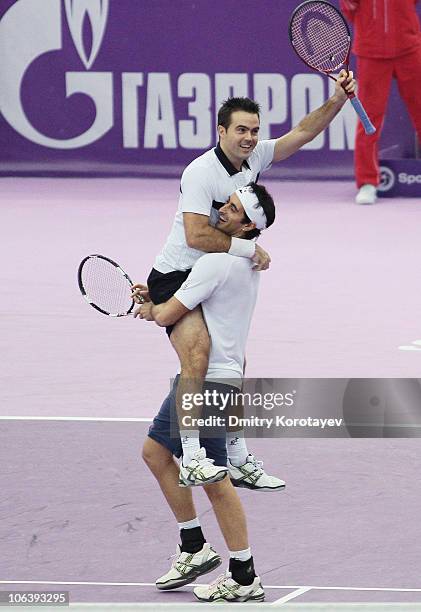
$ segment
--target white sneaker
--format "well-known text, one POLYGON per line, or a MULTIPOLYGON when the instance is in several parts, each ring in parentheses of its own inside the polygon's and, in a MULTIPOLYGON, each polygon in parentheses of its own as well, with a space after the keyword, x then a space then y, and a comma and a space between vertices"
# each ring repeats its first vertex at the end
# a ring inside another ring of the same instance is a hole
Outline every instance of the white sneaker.
POLYGON ((181 552, 180 546, 178 545, 171 568, 166 574, 156 580, 156 587, 160 590, 168 590, 180 587, 195 581, 196 578, 211 571, 220 565, 222 561, 220 556, 216 552, 208 543, 205 543, 200 551, 193 553, 181 552))
POLYGON ((359 190, 355 199, 356 203, 364 205, 370 204, 374 204, 377 199, 377 190, 375 186, 370 184, 366 184, 361 186, 359 190))
POLYGON ((249 488, 247 489, 266 491, 277 491, 285 488, 285 482, 277 477, 268 475, 262 468, 264 462, 260 461, 257 461, 253 455, 249 454, 247 458, 246 463, 240 466, 234 466, 228 459, 228 464, 229 472, 232 484, 236 487, 249 488))
POLYGON ((207 586, 199 586, 194 588, 193 593, 199 600, 209 602, 222 602, 226 601, 231 602, 264 601, 265 594, 259 577, 256 577, 251 585, 247 586, 240 585, 232 579, 229 571, 222 575, 213 583, 207 586))
POLYGON ((201 486, 222 480, 226 475, 228 471, 228 468, 224 466, 213 466, 214 460, 207 458, 205 448, 201 448, 200 450, 195 452, 191 461, 185 467, 181 459, 179 477, 179 487, 201 486))

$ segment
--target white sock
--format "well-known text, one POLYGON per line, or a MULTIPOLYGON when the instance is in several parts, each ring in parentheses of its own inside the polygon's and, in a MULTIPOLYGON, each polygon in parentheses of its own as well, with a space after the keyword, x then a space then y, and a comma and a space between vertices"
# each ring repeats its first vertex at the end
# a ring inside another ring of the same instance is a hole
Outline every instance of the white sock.
POLYGON ((226 437, 227 451, 228 457, 233 466, 237 466, 237 467, 246 463, 247 458, 248 454, 249 454, 244 436, 244 430, 241 430, 233 432, 227 432, 226 437))
POLYGON ((201 526, 198 517, 195 517, 195 518, 189 521, 178 523, 179 530, 184 529, 190 529, 194 528, 199 527, 201 526))
POLYGON ((194 430, 180 430, 180 436, 182 445, 183 457, 182 461, 184 466, 185 466, 192 460, 195 453, 200 450, 199 430, 194 430))
POLYGON ((246 561, 248 561, 251 557, 251 548, 249 547, 248 549, 237 551, 229 551, 230 557, 230 558, 245 562, 246 561))

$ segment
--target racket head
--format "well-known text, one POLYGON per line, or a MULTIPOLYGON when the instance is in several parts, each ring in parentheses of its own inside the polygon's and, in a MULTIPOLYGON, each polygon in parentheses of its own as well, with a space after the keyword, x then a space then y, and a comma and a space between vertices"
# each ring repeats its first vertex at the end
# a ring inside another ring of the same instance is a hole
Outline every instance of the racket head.
POLYGON ((110 258, 97 254, 92 254, 84 258, 81 262, 78 269, 78 282, 81 293, 91 306, 103 314, 114 317, 118 317, 125 316, 131 313, 135 304, 131 296, 133 283, 127 273, 115 262, 110 258))
POLYGON ((351 37, 348 25, 343 16, 337 8, 324 0, 307 0, 296 7, 291 16, 289 26, 289 35, 292 46, 302 61, 311 68, 327 74, 335 72, 344 64, 348 65, 351 46, 351 37))

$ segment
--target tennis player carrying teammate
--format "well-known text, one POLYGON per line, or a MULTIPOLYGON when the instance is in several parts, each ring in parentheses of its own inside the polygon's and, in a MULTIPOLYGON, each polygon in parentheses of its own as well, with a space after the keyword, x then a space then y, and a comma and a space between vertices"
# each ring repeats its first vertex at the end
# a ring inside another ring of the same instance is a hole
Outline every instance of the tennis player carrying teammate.
MULTIPOLYGON (((236 189, 258 180, 260 173, 269 169, 272 163, 287 159, 326 128, 348 99, 344 90, 350 93, 355 91, 356 83, 351 74, 343 70, 339 75, 334 94, 325 104, 302 119, 298 125, 285 135, 277 139, 258 141, 260 117, 258 104, 249 98, 231 98, 225 101, 218 112, 218 127, 219 141, 217 147, 208 151, 191 162, 184 171, 181 179, 179 205, 170 234, 163 249, 156 259, 147 282, 151 299, 156 305, 167 301, 179 288, 189 275, 193 265, 205 252, 227 253, 255 262, 255 270, 264 270, 269 267, 270 257, 255 241, 246 241, 230 236, 208 222, 213 207, 218 209, 236 189)), ((180 361, 181 368, 177 394, 177 412, 180 420, 182 415, 181 398, 185 393, 201 393, 204 378, 208 368, 210 340, 199 305, 173 325, 167 325, 167 333, 180 361)), ((183 448, 183 465, 187 466, 200 449, 197 439, 197 433, 186 430, 181 431, 183 448)))
MULTIPOLYGON (((171 428, 178 425, 175 397, 178 379, 151 426, 143 448, 143 458, 157 480, 166 499, 177 520, 180 531, 181 546, 177 546, 176 557, 169 572, 156 581, 157 588, 163 590, 174 589, 194 581, 199 576, 209 572, 221 564, 221 558, 205 540, 193 501, 191 485, 191 472, 197 484, 210 483, 209 474, 215 481, 204 486, 215 513, 230 554, 229 571, 208 587, 196 587, 194 591, 197 598, 204 601, 263 601, 264 593, 259 577, 255 574, 252 555, 248 540, 245 514, 233 484, 241 485, 251 472, 266 490, 279 486, 279 479, 267 476, 259 467, 252 456, 247 457, 246 465, 235 468, 229 461, 231 480, 227 477, 227 459, 225 437, 201 439, 203 445, 191 463, 180 470, 172 455, 179 456, 184 452, 179 435, 171 436, 171 428), (218 465, 218 473, 214 473, 214 463, 218 465)), ((227 253, 208 253, 196 261, 188 278, 168 301, 155 306, 150 300, 135 310, 135 316, 155 321, 160 326, 174 325, 200 305, 212 340, 206 378, 219 381, 206 383, 206 389, 226 395, 241 388, 246 342, 256 301, 260 275, 254 271, 250 258, 232 256, 227 253), (220 384, 224 378, 231 384, 220 384)), ((226 236, 249 242, 272 224, 275 218, 275 208, 272 198, 263 186, 252 183, 248 186, 237 189, 220 209, 216 228, 226 236)))

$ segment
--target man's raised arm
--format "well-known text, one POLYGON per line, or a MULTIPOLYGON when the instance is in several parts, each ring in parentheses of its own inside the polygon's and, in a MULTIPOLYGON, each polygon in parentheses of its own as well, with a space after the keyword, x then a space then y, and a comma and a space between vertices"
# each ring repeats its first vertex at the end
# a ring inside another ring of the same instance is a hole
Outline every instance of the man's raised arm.
POLYGON ((277 139, 275 146, 274 153, 273 162, 277 162, 286 159, 296 152, 303 146, 312 140, 327 127, 342 108, 348 98, 344 90, 348 93, 353 93, 357 87, 351 70, 348 75, 346 71, 342 70, 339 75, 335 88, 335 92, 321 107, 310 113, 300 121, 298 125, 285 135, 277 139))

